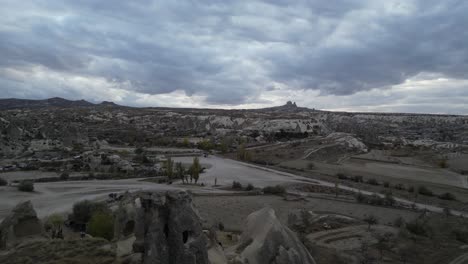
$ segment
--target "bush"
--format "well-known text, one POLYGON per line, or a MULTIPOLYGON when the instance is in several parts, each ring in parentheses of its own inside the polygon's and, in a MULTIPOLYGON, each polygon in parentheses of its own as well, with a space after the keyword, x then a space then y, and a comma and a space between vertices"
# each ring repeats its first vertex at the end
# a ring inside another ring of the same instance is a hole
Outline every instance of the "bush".
POLYGON ((438 196, 439 199, 448 200, 456 200, 456 196, 451 193, 447 193, 449 192, 445 193, 444 193, 438 196))
POLYGON ((46 230, 54 229, 58 229, 64 222, 62 215, 58 214, 52 214, 45 219, 44 225, 46 230))
POLYGON ((358 182, 358 183, 363 182, 363 176, 354 176, 353 181, 358 182))
POLYGON ((342 173, 338 173, 335 175, 339 178, 338 179, 346 180, 349 178, 347 176, 342 173))
POLYGON ((286 191, 284 187, 280 185, 276 185, 274 186, 268 186, 263 188, 263 192, 266 194, 273 194, 277 195, 284 194, 286 191))
POLYGON ((314 169, 315 167, 314 163, 310 162, 309 164, 308 162, 307 168, 310 170, 314 169))
POLYGON ((399 183, 400 184, 396 184, 394 187, 395 189, 400 190, 404 190, 405 188, 405 186, 403 184, 399 183))
POLYGON ((104 203, 93 202, 88 200, 84 200, 74 204, 73 207, 73 217, 75 221, 82 223, 86 223, 90 220, 94 213, 99 212, 104 212, 108 209, 104 203))
POLYGON ((408 188, 408 192, 413 193, 415 189, 414 186, 409 186, 408 188))
POLYGON ((7 180, 6 180, 2 178, 0 178, 0 186, 6 186, 8 184, 7 180))
POLYGON ((34 183, 31 181, 21 181, 18 186, 18 190, 24 192, 33 192, 34 190, 34 183))
POLYGON ((114 233, 114 220, 112 214, 107 212, 98 211, 94 213, 93 214, 87 228, 87 233, 88 233, 94 237, 99 237, 104 238, 110 241, 113 237, 114 233))
POLYGON ((419 186, 418 189, 418 193, 422 195, 429 196, 433 196, 433 192, 426 187, 424 186, 419 186))
POLYGON ((379 185, 378 181, 376 179, 372 178, 368 180, 367 179, 367 183, 371 185, 379 185))
POLYGON ((232 189, 238 189, 236 190, 242 189, 242 184, 240 182, 234 181, 233 181, 232 185, 232 189))
POLYGON ((444 160, 440 160, 438 163, 438 166, 441 168, 448 168, 447 160, 443 159, 444 160))
POLYGON ((406 226, 407 230, 414 234, 428 237, 431 231, 430 229, 425 223, 418 219, 412 221, 407 223, 406 226))
POLYGON ((60 180, 64 180, 64 181, 68 180, 70 176, 68 172, 63 172, 60 176, 60 180))
POLYGON ((466 230, 456 230, 452 232, 454 233, 456 240, 457 240, 463 243, 467 244, 468 242, 468 231, 466 230))
POLYGON ((389 188, 390 187, 390 183, 388 182, 384 182, 383 185, 385 188, 389 188))
POLYGON ((394 206, 396 202, 396 201, 393 197, 392 193, 388 192, 385 195, 384 200, 384 204, 388 206, 394 206))
POLYGON ((401 217, 396 218, 393 223, 394 226, 397 227, 402 227, 406 224, 405 223, 404 219, 400 216, 401 217))
POLYGON ((356 195, 356 200, 357 202, 362 203, 367 202, 368 198, 367 200, 367 197, 360 192, 356 195))
POLYGON ((248 191, 250 191, 254 189, 254 186, 253 185, 249 183, 246 188, 245 190, 248 191))

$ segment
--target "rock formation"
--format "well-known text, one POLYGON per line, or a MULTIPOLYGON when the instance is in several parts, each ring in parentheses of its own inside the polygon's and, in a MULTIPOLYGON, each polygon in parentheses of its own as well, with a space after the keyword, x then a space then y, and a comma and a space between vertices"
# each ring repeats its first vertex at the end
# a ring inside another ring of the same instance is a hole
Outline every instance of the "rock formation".
POLYGON ((135 232, 136 240, 133 246, 135 253, 142 253, 142 263, 179 264, 191 263, 202 264, 208 263, 206 236, 203 234, 200 217, 192 204, 192 198, 187 192, 181 191, 170 191, 166 192, 142 192, 138 194, 135 203, 137 210, 135 232))
POLYGON ((36 213, 30 201, 29 201, 18 204, 13 210, 11 214, 4 219, 0 225, 0 249, 9 248, 18 242, 25 238, 33 236, 39 236, 44 234, 43 226, 41 222, 38 218, 36 213))
POLYGON ((302 243, 299 240, 293 231, 281 224, 277 218, 273 209, 269 208, 264 208, 249 215, 246 223, 246 227, 241 236, 241 240, 237 250, 240 254, 240 258, 243 263, 256 264, 315 264, 314 260, 302 243))

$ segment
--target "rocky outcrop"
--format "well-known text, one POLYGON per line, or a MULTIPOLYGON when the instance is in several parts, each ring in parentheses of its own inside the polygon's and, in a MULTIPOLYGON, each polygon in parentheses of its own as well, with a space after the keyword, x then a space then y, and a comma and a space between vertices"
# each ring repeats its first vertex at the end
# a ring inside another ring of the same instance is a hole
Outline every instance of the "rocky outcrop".
POLYGON ((245 229, 242 234, 240 243, 237 247, 237 252, 239 252, 239 258, 242 263, 257 264, 315 264, 314 260, 302 243, 299 240, 293 231, 281 224, 277 218, 273 209, 269 208, 265 208, 253 213, 248 216, 245 229))
POLYGON ((28 238, 34 236, 39 236, 44 234, 43 226, 41 222, 38 218, 36 213, 30 201, 18 204, 12 211, 10 215, 5 218, 0 225, 0 249, 4 249, 13 246, 18 242, 25 238, 28 238))
POLYGON ((208 263, 206 236, 203 233, 200 218, 197 211, 193 206, 191 195, 184 191, 169 191, 165 192, 142 192, 138 194, 135 203, 137 210, 135 232, 136 240, 133 246, 135 253, 142 253, 142 263, 179 264, 192 263, 201 264, 208 263))

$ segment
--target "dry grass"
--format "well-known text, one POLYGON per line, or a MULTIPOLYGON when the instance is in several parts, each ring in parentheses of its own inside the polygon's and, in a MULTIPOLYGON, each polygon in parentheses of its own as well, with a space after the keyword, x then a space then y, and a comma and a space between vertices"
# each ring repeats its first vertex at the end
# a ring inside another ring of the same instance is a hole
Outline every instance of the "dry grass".
POLYGON ((94 239, 74 240, 60 240, 34 241, 20 245, 6 255, 0 255, 0 263, 5 264, 68 264, 86 264, 90 263, 97 264, 108 264, 115 263, 115 256, 114 252, 101 248, 109 243, 105 239, 94 239))

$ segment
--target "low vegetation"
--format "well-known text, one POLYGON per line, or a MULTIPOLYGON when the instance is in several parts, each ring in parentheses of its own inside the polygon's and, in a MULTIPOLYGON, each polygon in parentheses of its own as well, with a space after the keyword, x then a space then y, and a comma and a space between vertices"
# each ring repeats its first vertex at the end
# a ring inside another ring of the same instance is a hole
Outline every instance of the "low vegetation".
POLYGON ((263 188, 263 192, 264 194, 268 194, 281 195, 286 193, 286 188, 280 185, 276 185, 274 186, 268 186, 263 188))
POLYGON ((113 215, 109 212, 98 211, 94 212, 88 224, 87 231, 88 233, 94 237, 99 237, 104 238, 110 241, 113 238, 114 234, 114 220, 113 215))
POLYGON ((239 190, 241 190, 243 187, 241 183, 236 181, 233 181, 232 185, 232 189, 239 190))
POLYGON ((28 181, 24 180, 26 181, 21 181, 17 187, 19 191, 26 192, 33 192, 34 190, 34 183, 32 181, 28 181))
POLYGON ((73 209, 73 214, 72 216, 74 220, 80 223, 88 223, 93 215, 97 212, 104 212, 108 210, 107 206, 103 203, 97 202, 93 202, 88 200, 84 200, 74 204, 73 209))
POLYGON ((6 186, 8 183, 8 181, 2 178, 0 178, 0 186, 6 186))

